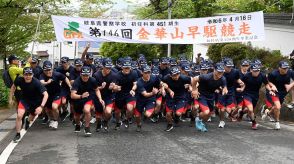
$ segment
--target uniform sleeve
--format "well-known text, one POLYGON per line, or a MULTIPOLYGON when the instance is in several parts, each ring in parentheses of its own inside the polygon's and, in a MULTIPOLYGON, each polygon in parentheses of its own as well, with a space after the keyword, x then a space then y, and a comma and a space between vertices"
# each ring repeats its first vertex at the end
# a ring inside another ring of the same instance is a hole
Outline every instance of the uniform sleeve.
POLYGON ((141 81, 140 83, 140 78, 137 82, 137 92, 141 94, 145 91, 146 91, 146 90, 143 85, 141 81))
POLYGON ((268 80, 269 82, 273 82, 274 81, 274 77, 273 72, 272 72, 268 74, 268 80))
POLYGON ((224 76, 221 78, 222 82, 222 87, 226 87, 227 85, 227 81, 225 77, 224 76))
POLYGON ((168 82, 168 76, 170 75, 167 75, 163 77, 162 80, 165 84, 166 83, 168 82))
POLYGON ((79 80, 75 80, 72 86, 72 89, 70 90, 74 91, 78 91, 79 85, 80 85, 79 80))
POLYGON ((95 78, 97 84, 100 86, 102 85, 101 80, 100 82, 99 77, 98 72, 97 72, 93 74, 93 78, 95 78))
POLYGON ((294 71, 292 70, 288 70, 291 71, 290 74, 291 79, 294 80, 294 71))
POLYGON ((160 78, 159 77, 155 77, 156 81, 155 79, 155 87, 158 88, 160 87, 160 78))
POLYGON ((73 69, 72 71, 71 69, 70 74, 69 80, 75 80, 75 74, 73 69))
POLYGON ((21 81, 20 77, 17 77, 14 81, 14 85, 16 86, 20 86, 20 81, 21 81))
POLYGON ((35 82, 36 80, 36 84, 35 84, 37 88, 37 90, 38 90, 40 94, 42 94, 46 91, 48 90, 44 87, 46 86, 43 86, 36 78, 35 82))
POLYGON ((182 76, 183 78, 184 84, 191 84, 191 77, 187 76, 182 76))
POLYGON ((134 79, 133 82, 135 82, 139 79, 139 75, 138 75, 137 71, 132 70, 132 75, 134 79))
POLYGON ((111 82, 115 83, 116 85, 118 78, 117 73, 113 72, 112 73, 112 77, 111 82))
POLYGON ((234 71, 236 79, 236 80, 240 79, 240 75, 238 71, 236 70, 234 71))
POLYGON ((59 80, 60 81, 64 81, 66 78, 66 76, 61 73, 58 73, 57 76, 59 80))
POLYGON ((265 74, 262 74, 262 81, 266 86, 268 84, 268 80, 265 74))
POLYGON ((92 86, 93 84, 93 88, 95 91, 98 87, 98 84, 95 78, 91 78, 92 86))
POLYGON ((41 74, 39 78, 39 80, 45 80, 44 74, 41 74))

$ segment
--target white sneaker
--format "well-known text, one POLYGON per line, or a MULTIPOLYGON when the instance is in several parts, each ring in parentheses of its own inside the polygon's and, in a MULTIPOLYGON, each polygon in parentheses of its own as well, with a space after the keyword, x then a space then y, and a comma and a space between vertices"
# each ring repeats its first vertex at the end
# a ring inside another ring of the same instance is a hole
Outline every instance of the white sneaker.
POLYGON ((50 120, 49 123, 49 128, 53 128, 54 121, 52 120, 50 120))
POLYGON ((273 117, 269 116, 269 121, 271 122, 275 122, 275 119, 273 117))
POLYGON ((91 124, 94 124, 96 122, 96 118, 94 116, 90 121, 91 124))
POLYGON ((277 130, 280 130, 280 126, 279 122, 276 122, 275 124, 275 128, 273 129, 277 130))
POLYGON ((224 121, 220 121, 219 126, 219 128, 224 128, 225 124, 225 122, 224 121))
POLYGON ((265 113, 266 107, 265 109, 265 105, 262 105, 261 110, 261 116, 265 113))
POLYGON ((58 127, 58 121, 54 121, 53 126, 52 128, 55 129, 59 128, 58 127))
POLYGON ((211 117, 209 117, 207 121, 207 122, 211 122, 211 117))
POLYGON ((286 105, 287 108, 292 109, 294 108, 294 103, 290 103, 286 105))

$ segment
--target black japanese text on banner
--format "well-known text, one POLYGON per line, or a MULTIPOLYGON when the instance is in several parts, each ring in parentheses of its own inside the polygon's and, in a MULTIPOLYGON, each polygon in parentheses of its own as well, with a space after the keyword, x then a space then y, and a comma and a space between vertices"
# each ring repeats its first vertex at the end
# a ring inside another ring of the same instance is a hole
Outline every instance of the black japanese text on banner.
POLYGON ((264 40, 265 36, 264 31, 264 23, 263 12, 254 12, 252 13, 248 13, 204 18, 182 19, 160 20, 108 20, 89 18, 84 18, 60 16, 52 16, 52 18, 54 25, 56 37, 58 42, 69 41, 88 41, 111 42, 163 44, 193 44, 214 43, 235 42, 258 41, 264 40))

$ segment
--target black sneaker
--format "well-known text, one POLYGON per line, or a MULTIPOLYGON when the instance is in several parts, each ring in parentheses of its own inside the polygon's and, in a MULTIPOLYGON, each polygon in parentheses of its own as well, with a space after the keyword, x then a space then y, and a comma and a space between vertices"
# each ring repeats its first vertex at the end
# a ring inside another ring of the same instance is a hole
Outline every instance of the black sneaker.
POLYGON ((125 128, 128 129, 129 127, 129 120, 126 119, 124 122, 125 128))
POLYGON ((75 133, 79 133, 81 130, 81 129, 80 125, 75 125, 75 130, 74 131, 75 133))
POLYGON ((85 132, 85 136, 88 137, 92 134, 90 130, 90 127, 85 127, 84 132, 85 132))
POLYGON ((28 117, 26 117, 25 120, 25 130, 29 130, 28 129, 30 126, 30 120, 29 122, 28 117))
POLYGON ((136 132, 141 132, 142 126, 141 125, 137 125, 136 132))
POLYGON ((166 130, 164 130, 168 132, 171 131, 173 129, 173 125, 172 124, 168 124, 166 130))
POLYGON ((21 137, 20 133, 17 133, 14 138, 13 140, 15 143, 19 142, 21 137))
POLYGON ((42 124, 45 125, 48 123, 48 117, 49 116, 45 115, 42 121, 42 124))
POLYGON ((97 132, 99 132, 100 131, 102 127, 101 122, 97 122, 96 131, 97 132))
POLYGON ((128 119, 129 124, 132 124, 133 123, 133 119, 131 118, 128 119))
POLYGON ((158 114, 154 114, 156 115, 153 115, 151 119, 150 119, 153 123, 157 123, 159 119, 159 115, 158 114))
POLYGON ((174 121, 176 125, 178 125, 180 121, 180 117, 176 115, 174 121))
POLYGON ((104 131, 108 132, 108 121, 105 121, 104 119, 103 123, 103 127, 104 131))
POLYGON ((115 130, 120 130, 121 122, 117 122, 115 128, 115 130))

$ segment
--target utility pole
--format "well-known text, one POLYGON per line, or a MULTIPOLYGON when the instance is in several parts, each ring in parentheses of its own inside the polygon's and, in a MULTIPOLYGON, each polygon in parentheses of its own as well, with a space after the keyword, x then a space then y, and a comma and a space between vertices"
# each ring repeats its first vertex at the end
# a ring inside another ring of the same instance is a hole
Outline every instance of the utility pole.
MULTIPOLYGON (((172 0, 168 0, 168 19, 171 19, 172 9, 171 11, 172 4, 172 0)), ((170 57, 171 55, 171 44, 168 44, 168 52, 167 56, 170 57)))
POLYGON ((43 4, 44 6, 43 1, 40 7, 40 12, 38 18, 37 25, 35 33, 33 40, 33 43, 31 52, 31 56, 33 56, 33 53, 36 40, 39 34, 38 35, 40 27, 40 22, 41 16, 43 9, 43 4))

